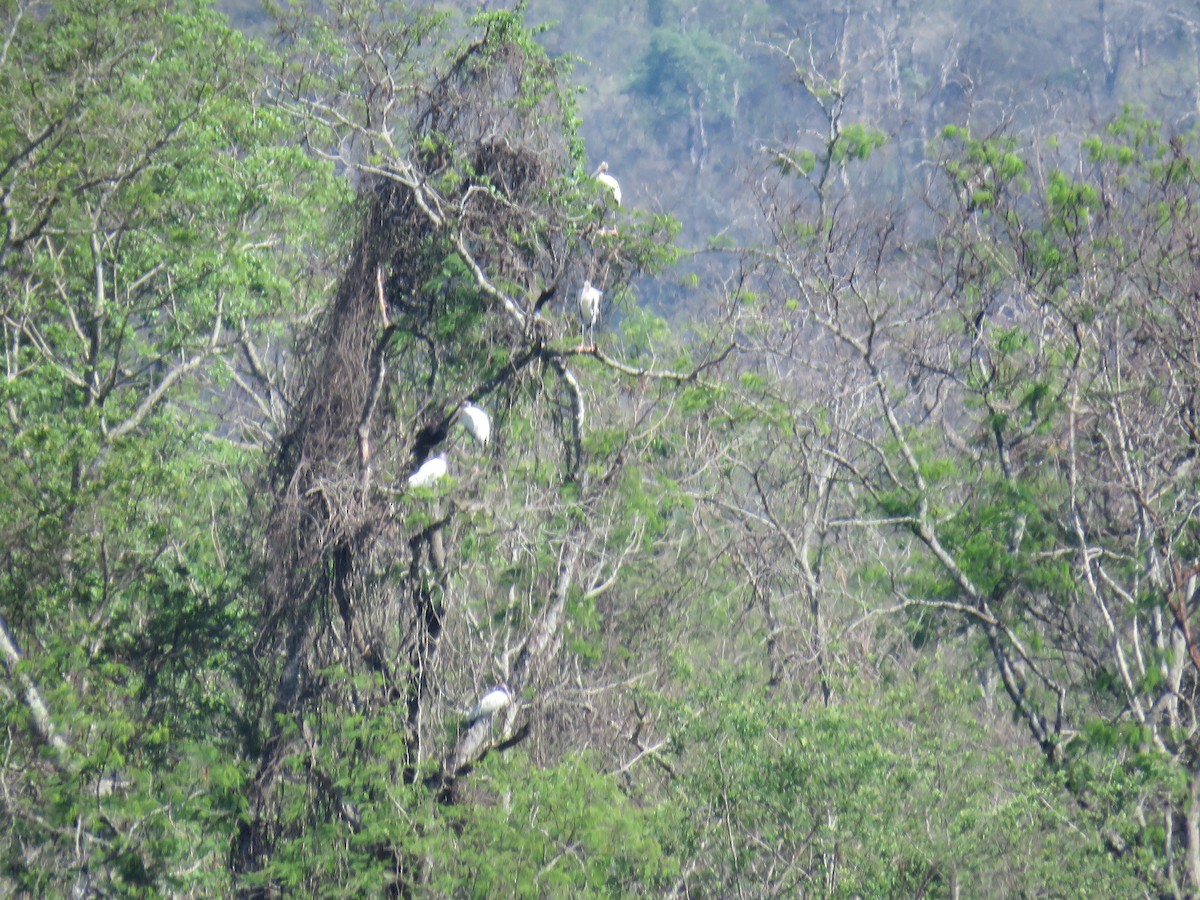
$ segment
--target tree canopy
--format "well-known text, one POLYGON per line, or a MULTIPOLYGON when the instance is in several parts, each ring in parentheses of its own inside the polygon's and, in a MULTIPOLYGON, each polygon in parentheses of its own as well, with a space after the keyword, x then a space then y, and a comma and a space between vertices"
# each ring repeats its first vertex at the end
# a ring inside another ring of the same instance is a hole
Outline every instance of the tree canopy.
POLYGON ((1066 4, 1060 30, 1041 8, 980 14, 967 4, 745 4, 736 11, 657 0, 628 9, 529 2, 515 11, 360 0, 256 8, 191 0, 20 0, 0 6, 0 300, 5 368, 0 426, 0 710, 4 724, 0 889, 28 894, 404 895, 1190 896, 1200 889, 1200 783, 1196 747, 1200 359, 1196 333, 1200 179, 1193 85, 1178 73, 1198 57, 1194 14, 1112 2, 1066 4), (622 203, 593 174, 602 159, 621 183, 622 203), (1046 104, 1018 98, 1032 78, 1049 87, 1046 104))

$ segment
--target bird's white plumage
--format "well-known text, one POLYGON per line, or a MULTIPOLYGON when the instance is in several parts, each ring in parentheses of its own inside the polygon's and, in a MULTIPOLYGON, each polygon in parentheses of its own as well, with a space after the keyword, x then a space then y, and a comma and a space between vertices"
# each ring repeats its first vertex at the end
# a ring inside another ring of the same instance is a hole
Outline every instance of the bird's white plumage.
POLYGON ((608 174, 608 166, 607 162, 601 162, 594 176, 595 180, 606 187, 610 191, 617 206, 620 206, 622 201, 622 194, 620 186, 617 180, 612 175, 608 174))
POLYGON ((590 281, 585 280, 579 295, 579 307, 581 320, 585 326, 590 327, 594 326, 598 319, 603 293, 593 286, 590 281))
POLYGON ((592 345, 594 348, 594 327, 598 319, 603 293, 593 286, 589 280, 585 280, 579 295, 579 311, 584 334, 592 334, 592 345))
POLYGON ((444 456, 438 455, 425 461, 407 480, 408 485, 413 488, 430 487, 448 474, 448 467, 444 456))
POLYGON ((468 714, 468 718, 472 723, 485 716, 489 716, 509 705, 512 701, 511 693, 506 685, 501 684, 494 687, 482 696, 468 714))
POLYGON ((486 446, 490 440, 491 428, 490 418, 486 412, 479 407, 469 403, 464 403, 460 410, 460 417, 464 426, 474 439, 486 446))

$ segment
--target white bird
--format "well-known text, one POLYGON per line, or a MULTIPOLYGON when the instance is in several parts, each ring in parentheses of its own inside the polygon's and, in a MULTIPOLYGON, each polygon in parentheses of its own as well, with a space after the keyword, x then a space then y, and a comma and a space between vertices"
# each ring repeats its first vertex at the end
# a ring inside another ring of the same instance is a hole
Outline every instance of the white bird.
POLYGON ((484 410, 465 400, 459 410, 459 417, 469 434, 482 445, 486 446, 490 440, 491 428, 490 418, 484 410))
POLYGON ((427 460, 407 479, 407 483, 410 488, 419 488, 430 487, 448 474, 448 467, 444 456, 438 455, 427 460))
POLYGON ((595 350, 594 333, 594 327, 598 319, 603 293, 593 286, 589 280, 585 280, 579 295, 579 309, 582 326, 581 337, 581 349, 586 349, 589 345, 584 343, 584 335, 591 337, 590 348, 595 350))
POLYGON ((512 701, 512 696, 506 684, 499 684, 483 695, 467 715, 471 725, 485 716, 489 716, 509 705, 512 701))
POLYGON ((606 161, 602 161, 593 176, 595 180, 606 187, 611 193, 616 205, 620 207, 622 199, 622 193, 618 181, 608 173, 608 165, 606 161))

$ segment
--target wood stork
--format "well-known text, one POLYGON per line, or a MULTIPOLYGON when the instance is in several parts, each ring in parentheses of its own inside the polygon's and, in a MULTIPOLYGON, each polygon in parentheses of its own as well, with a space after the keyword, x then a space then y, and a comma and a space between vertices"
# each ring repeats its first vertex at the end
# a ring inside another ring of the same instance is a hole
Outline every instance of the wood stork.
POLYGON ((469 723, 473 724, 485 716, 489 717, 512 703, 512 695, 506 684, 499 684, 492 688, 482 696, 468 714, 469 723))
POLYGON ((589 280, 585 280, 579 295, 579 312, 582 325, 581 336, 581 349, 591 348, 595 350, 594 327, 599 317, 602 296, 602 292, 593 286, 589 280), (590 336, 590 344, 584 342, 584 335, 590 336))
POLYGON ((410 488, 421 488, 433 486, 448 473, 448 467, 444 456, 438 455, 427 460, 407 479, 407 483, 410 488))
POLYGON ((609 190, 617 206, 621 206, 622 196, 621 189, 618 182, 612 175, 608 174, 608 165, 606 161, 602 161, 593 176, 593 178, 609 190))
POLYGON ((481 444, 486 446, 490 440, 491 428, 490 418, 484 410, 468 401, 463 401, 458 414, 460 420, 470 435, 481 444))

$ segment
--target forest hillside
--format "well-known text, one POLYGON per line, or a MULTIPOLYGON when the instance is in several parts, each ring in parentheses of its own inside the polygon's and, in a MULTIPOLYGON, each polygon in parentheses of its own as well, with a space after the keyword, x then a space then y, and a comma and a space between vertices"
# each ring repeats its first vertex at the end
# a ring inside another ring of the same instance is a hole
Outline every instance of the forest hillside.
POLYGON ((0 6, 0 308, 5 376, 0 386, 0 716, 0 892, 44 896, 1195 896, 1200 890, 1200 133, 1200 14, 1189 4, 1102 0, 997 4, 934 0, 799 2, 398 3, 370 0, 260 6, 247 0, 15 0, 0 6))

